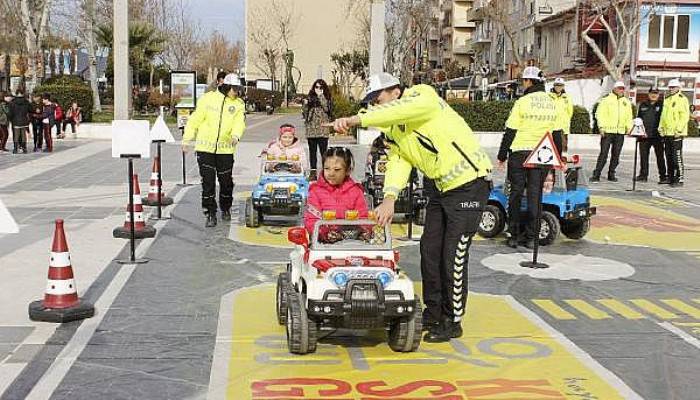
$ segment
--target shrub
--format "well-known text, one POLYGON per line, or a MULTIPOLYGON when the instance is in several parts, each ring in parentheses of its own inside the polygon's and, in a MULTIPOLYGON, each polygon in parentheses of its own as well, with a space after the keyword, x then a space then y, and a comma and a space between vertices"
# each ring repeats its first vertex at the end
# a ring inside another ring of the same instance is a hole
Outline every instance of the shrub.
POLYGON ((698 128, 697 122, 693 119, 692 118, 689 120, 688 131, 688 136, 691 137, 696 137, 700 136, 700 131, 698 128))
POLYGON ((280 108, 284 100, 284 94, 280 92, 275 91, 271 91, 263 89, 253 88, 248 88, 246 94, 246 104, 254 104, 256 111, 264 111, 268 100, 272 98, 274 108, 280 108))
POLYGON ((69 108, 72 101, 76 101, 82 110, 82 116, 83 120, 88 122, 92 120, 92 112, 93 104, 92 91, 88 83, 82 82, 81 78, 67 76, 59 77, 49 79, 41 85, 37 86, 31 95, 40 96, 44 94, 49 94, 54 102, 58 103, 65 111, 69 108))
POLYGON ((505 129, 505 123, 515 102, 509 101, 477 101, 467 102, 458 100, 448 102, 457 113, 465 119, 473 131, 486 132, 503 132, 505 129))
POLYGON ((579 106, 574 106, 574 111, 571 122, 570 129, 570 133, 575 134, 587 134, 591 133, 590 120, 590 115, 586 108, 579 106))
POLYGON ((338 92, 336 93, 332 93, 332 101, 333 105, 332 114, 333 118, 346 117, 354 115, 360 110, 360 105, 357 103, 352 101, 340 93, 338 92))

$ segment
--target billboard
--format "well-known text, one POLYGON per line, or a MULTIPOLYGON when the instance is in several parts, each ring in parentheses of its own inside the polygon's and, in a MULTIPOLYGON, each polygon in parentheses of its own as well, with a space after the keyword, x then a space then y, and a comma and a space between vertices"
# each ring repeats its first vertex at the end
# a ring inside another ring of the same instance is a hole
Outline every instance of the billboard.
POLYGON ((171 92, 170 95, 176 109, 185 108, 195 108, 196 104, 196 72, 192 71, 174 71, 170 73, 171 81, 170 88, 171 92))

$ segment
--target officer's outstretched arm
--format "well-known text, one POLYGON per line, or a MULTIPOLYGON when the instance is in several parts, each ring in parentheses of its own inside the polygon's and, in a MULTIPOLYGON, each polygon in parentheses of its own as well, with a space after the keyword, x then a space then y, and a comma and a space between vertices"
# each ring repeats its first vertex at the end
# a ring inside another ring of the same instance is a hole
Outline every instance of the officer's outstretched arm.
POLYGON ((436 95, 433 96, 426 92, 414 91, 398 99, 385 104, 371 107, 365 112, 358 114, 360 121, 360 126, 365 127, 371 126, 378 127, 387 127, 398 124, 403 124, 427 119, 436 111, 440 109, 442 100, 436 95))
POLYGON ((408 161, 401 157, 399 153, 395 150, 394 146, 391 146, 389 152, 383 192, 385 197, 388 195, 392 196, 397 199, 402 189, 407 185, 411 171, 413 167, 408 161))

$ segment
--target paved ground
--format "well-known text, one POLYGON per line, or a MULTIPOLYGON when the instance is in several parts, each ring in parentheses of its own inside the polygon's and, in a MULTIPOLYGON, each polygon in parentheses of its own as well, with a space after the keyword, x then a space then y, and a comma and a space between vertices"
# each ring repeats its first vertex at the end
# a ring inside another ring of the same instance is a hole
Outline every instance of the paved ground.
MULTIPOLYGON (((622 163, 619 184, 603 182, 593 187, 593 200, 599 211, 589 235, 582 241, 562 240, 543 249, 542 258, 554 267, 544 271, 522 270, 516 264, 527 256, 502 246, 502 238, 476 241, 471 252, 469 277, 470 295, 464 337, 444 345, 423 344, 416 354, 396 354, 390 351, 382 334, 338 332, 322 340, 316 354, 297 358, 287 354, 284 329, 274 322, 274 282, 290 253, 284 226, 247 229, 238 221, 205 231, 199 205, 199 186, 176 186, 181 180, 181 155, 173 144, 164 147, 165 188, 177 203, 164 211, 171 219, 157 222, 158 236, 139 242, 136 255, 151 259, 148 264, 120 266, 113 260, 126 257, 125 241, 111 238, 111 229, 123 223, 126 166, 123 160, 111 159, 110 142, 63 141, 53 155, 0 156, 0 196, 20 224, 20 234, 0 237, 0 262, 4 274, 0 288, 0 399, 196 399, 200 398, 257 399, 536 399, 697 399, 700 385, 696 377, 700 358, 700 184, 700 155, 687 155, 688 183, 682 190, 647 183, 630 193, 631 155, 622 163), (97 315, 87 321, 58 325, 29 322, 26 305, 43 295, 54 218, 66 218, 68 240, 80 295, 96 304, 97 315)), ((298 117, 269 117, 254 115, 247 120, 250 129, 238 151, 235 173, 238 205, 257 177, 259 151, 283 121, 301 122, 298 117)), ((418 246, 405 241, 400 248, 403 270, 420 283, 418 246)), ((151 160, 137 161, 142 191, 146 193, 151 160)), ((188 182, 199 182, 192 156, 187 159, 188 182)), ((366 150, 352 145, 358 161, 365 159, 366 150)), ((405 235, 405 225, 394 226, 395 236, 405 235)), ((589 166, 595 155, 583 152, 589 166)))

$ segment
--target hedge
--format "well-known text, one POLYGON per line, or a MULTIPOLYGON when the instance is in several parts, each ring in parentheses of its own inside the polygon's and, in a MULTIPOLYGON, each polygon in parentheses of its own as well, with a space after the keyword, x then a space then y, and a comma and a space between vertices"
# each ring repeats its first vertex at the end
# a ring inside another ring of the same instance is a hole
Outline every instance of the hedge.
POLYGON ((284 100, 284 94, 280 92, 256 88, 247 88, 246 95, 246 103, 254 105, 256 111, 264 111, 267 103, 270 98, 272 99, 274 108, 280 108, 284 100))
POLYGON ((73 101, 77 102, 82 111, 82 117, 83 121, 88 122, 92 120, 92 114, 93 104, 92 91, 88 83, 82 82, 81 78, 67 76, 61 77, 47 79, 44 83, 36 87, 33 92, 33 96, 40 96, 48 93, 53 101, 59 104, 66 112, 73 101))
MULTIPOLYGON (((503 132, 505 129, 505 123, 510 113, 514 103, 513 101, 474 101, 454 100, 448 102, 456 112, 462 116, 472 129, 477 132, 503 132)), ((590 133, 590 117, 588 111, 583 107, 579 106, 575 106, 571 124, 571 133, 590 133)))

